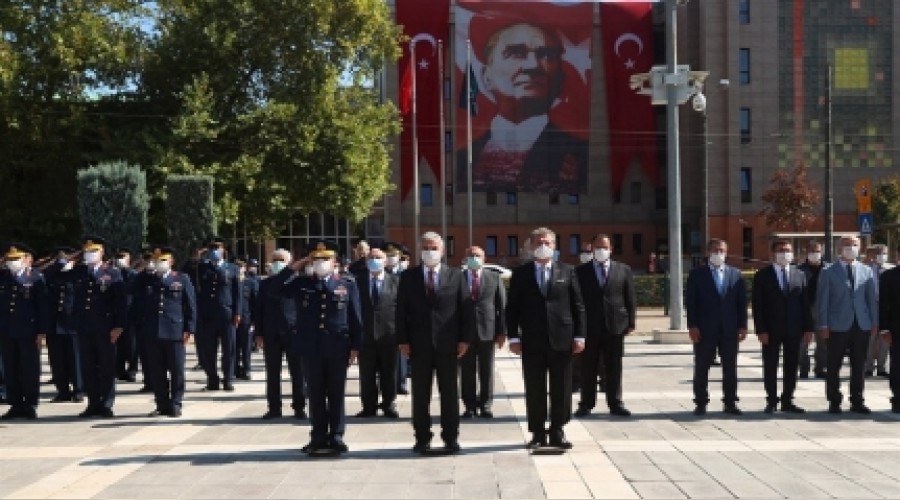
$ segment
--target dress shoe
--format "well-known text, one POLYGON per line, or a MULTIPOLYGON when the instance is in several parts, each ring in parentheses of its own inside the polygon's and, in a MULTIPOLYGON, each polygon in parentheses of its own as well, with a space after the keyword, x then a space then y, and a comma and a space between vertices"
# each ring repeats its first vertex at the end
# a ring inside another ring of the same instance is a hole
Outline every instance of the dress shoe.
POLYGON ((584 407, 579 406, 579 408, 574 412, 574 416, 578 418, 583 418, 589 416, 591 413, 591 409, 584 407))
POLYGON ((31 407, 27 407, 22 409, 21 414, 22 417, 28 420, 33 420, 37 419, 37 414, 35 408, 31 407))
POLYGON ((92 407, 88 407, 80 413, 78 415, 79 418, 88 418, 93 417, 98 415, 97 411, 96 409, 92 407))
POLYGON ((431 448, 430 441, 422 440, 416 442, 412 449, 413 452, 421 454, 425 454, 429 452, 431 448))
POLYGON ((490 419, 494 418, 494 415, 491 409, 483 407, 478 412, 479 417, 486 419, 490 419))
POLYGON ((182 408, 177 406, 172 408, 170 412, 168 414, 169 417, 174 418, 178 418, 182 416, 182 408))
POLYGON ((139 390, 138 392, 141 393, 152 393, 153 391, 152 387, 148 385, 143 385, 139 390))
POLYGON ((631 416, 631 412, 623 406, 617 406, 610 409, 610 414, 616 416, 627 417, 631 416))
POLYGON ((567 440, 563 431, 561 430, 550 431, 548 442, 548 446, 553 447, 569 450, 573 447, 572 443, 567 440))
POLYGON ((826 377, 826 373, 823 371, 816 371, 815 374, 815 378, 818 379, 825 379, 826 377))
POLYGON ((337 439, 333 439, 329 447, 339 453, 345 453, 349 452, 349 448, 343 440, 339 438, 335 438, 337 439))
POLYGON ((112 409, 104 407, 97 409, 95 415, 101 418, 108 419, 114 418, 115 415, 112 409))
POLYGON ((889 373, 887 371, 881 370, 879 371, 877 371, 876 375, 879 377, 887 378, 889 377, 889 373))
POLYGON ((532 433, 532 439, 526 445, 526 449, 531 450, 536 450, 547 445, 546 435, 539 433, 532 433))
POLYGON ((714 358, 714 359, 711 363, 712 366, 721 366, 721 362, 719 358, 714 358))
POLYGON ((240 374, 242 375, 237 375, 236 378, 242 380, 246 381, 250 381, 251 380, 251 376, 248 374, 240 374))
POLYGON ((408 390, 404 388, 401 388, 397 390, 398 395, 409 395, 409 391, 408 390))
POLYGON ((301 451, 308 454, 314 454, 320 452, 331 449, 324 443, 316 443, 311 441, 311 442, 304 446, 301 451))
POLYGON ((693 414, 697 416, 701 416, 706 414, 707 412, 707 405, 703 404, 704 405, 696 405, 694 411, 693 409, 693 414))
POLYGON ((23 415, 18 407, 11 407, 7 412, 0 416, 0 420, 10 420, 21 417, 23 415))
POLYGON ((767 414, 772 414, 775 412, 777 405, 776 403, 767 403, 763 411, 767 414))
POLYGON ((399 418, 399 414, 396 408, 390 407, 388 407, 383 409, 383 413, 385 417, 393 419, 395 419, 399 418))
POLYGON ((446 441, 443 449, 445 453, 450 454, 455 454, 460 452, 461 448, 457 440, 453 440, 451 441, 446 441))
POLYGON ((206 391, 217 391, 221 388, 220 387, 218 382, 208 382, 205 388, 206 391))
POLYGON ((829 406, 828 412, 832 414, 838 414, 842 413, 841 403, 830 403, 829 406))
POLYGON ((725 404, 723 408, 723 412, 730 415, 739 416, 744 414, 737 405, 733 403, 725 404))
POLYGON ((165 410, 157 408, 148 414, 147 417, 157 417, 166 416, 170 413, 169 412, 165 410))
POLYGON ((799 414, 805 413, 806 411, 805 409, 796 405, 792 403, 782 403, 781 407, 781 411, 783 412, 799 414))
POLYGON ((900 403, 892 403, 892 405, 891 409, 892 413, 900 413, 900 403))
POLYGON ((235 389, 232 383, 228 382, 224 382, 222 386, 223 390, 227 392, 233 392, 235 389))
POLYGON ((851 406, 850 411, 854 413, 863 414, 870 414, 871 412, 870 408, 868 407, 864 404, 860 403, 861 404, 855 404, 851 406))
POLYGON ((304 420, 308 419, 308 416, 304 409, 294 410, 294 418, 300 420, 304 420))
POLYGON ((376 411, 374 410, 368 409, 364 409, 355 414, 355 417, 360 418, 369 418, 377 416, 376 415, 376 411))
POLYGON ((65 402, 69 402, 72 400, 73 396, 69 394, 58 394, 53 398, 52 398, 50 402, 53 403, 65 402))
POLYGON ((809 377, 809 372, 800 372, 799 377, 801 379, 808 379, 809 377))
POLYGON ((121 374, 118 378, 118 380, 125 382, 132 382, 130 383, 136 382, 136 378, 135 374, 127 373, 123 374, 121 374))
POLYGON ((874 374, 875 373, 871 370, 866 370, 865 373, 865 377, 872 377, 874 374))
POLYGON ((77 394, 72 395, 71 400, 72 402, 76 403, 80 403, 84 401, 84 395, 79 393, 75 393, 77 394))
POLYGON ((279 410, 275 410, 269 409, 262 417, 262 419, 267 420, 275 419, 277 418, 281 418, 283 413, 279 410))
POLYGON ((467 419, 471 419, 475 417, 476 416, 475 411, 474 409, 467 409, 461 414, 461 418, 467 419))

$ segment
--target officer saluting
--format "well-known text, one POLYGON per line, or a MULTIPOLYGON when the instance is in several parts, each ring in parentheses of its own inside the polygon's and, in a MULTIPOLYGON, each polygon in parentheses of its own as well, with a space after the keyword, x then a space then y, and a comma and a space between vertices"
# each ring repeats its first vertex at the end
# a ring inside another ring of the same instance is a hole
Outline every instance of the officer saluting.
POLYGON ((4 248, 6 269, 0 272, 0 349, 4 367, 9 409, 1 418, 5 420, 16 418, 35 419, 39 395, 40 347, 49 326, 49 317, 47 313, 47 291, 42 274, 30 268, 31 250, 22 243, 13 243, 4 248))
POLYGON ((140 328, 145 356, 157 407, 149 416, 161 416, 180 417, 182 413, 182 402, 185 390, 185 346, 196 327, 196 305, 193 285, 187 276, 172 270, 174 263, 174 250, 170 247, 160 247, 153 252, 154 274, 142 274, 135 285, 135 319, 140 328))
POLYGON ((84 395, 81 371, 74 300, 74 284, 71 271, 74 267, 75 249, 67 246, 56 247, 56 261, 45 269, 44 274, 49 293, 48 311, 50 323, 47 339, 48 355, 53 380, 58 393, 51 402, 82 402, 84 395))
POLYGON ((226 392, 235 390, 232 384, 235 373, 235 328, 240 323, 241 297, 239 287, 239 271, 235 266, 225 261, 224 239, 214 238, 208 248, 207 259, 201 261, 198 267, 198 279, 197 286, 200 336, 197 340, 198 355, 200 363, 207 375, 207 390, 218 390, 220 386, 220 379, 217 372, 216 355, 219 342, 222 350, 221 366, 222 372, 222 387, 226 392))
POLYGON ((313 247, 308 257, 295 262, 272 279, 271 293, 294 298, 297 306, 297 326, 292 345, 301 357, 302 368, 308 389, 308 403, 312 428, 310 443, 303 448, 304 452, 310 454, 347 452, 348 448, 343 440, 345 425, 344 397, 348 367, 358 355, 362 340, 362 329, 359 297, 356 281, 352 276, 338 274, 335 265, 338 248, 334 242, 319 240, 313 247), (307 276, 303 271, 310 261, 313 266, 313 276, 307 276))

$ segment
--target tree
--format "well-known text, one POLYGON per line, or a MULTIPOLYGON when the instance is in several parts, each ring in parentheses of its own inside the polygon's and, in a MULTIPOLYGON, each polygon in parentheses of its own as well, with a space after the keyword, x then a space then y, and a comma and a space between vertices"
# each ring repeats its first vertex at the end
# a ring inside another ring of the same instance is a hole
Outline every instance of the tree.
POLYGON ((216 221, 213 209, 213 179, 207 176, 172 176, 167 180, 166 187, 167 196, 165 205, 166 209, 167 230, 169 243, 176 251, 176 258, 180 262, 186 262, 186 259, 193 256, 194 250, 208 243, 216 235, 216 221))
POLYGON ((874 241, 889 242, 897 242, 896 236, 898 231, 898 227, 886 228, 882 226, 892 224, 900 224, 900 176, 894 176, 882 180, 875 185, 872 200, 873 219, 877 228, 874 233, 874 241))
POLYGON ((761 198, 765 205, 761 213, 765 218, 767 225, 777 229, 789 229, 793 231, 805 230, 818 216, 816 209, 821 197, 819 191, 810 184, 807 175, 807 167, 801 164, 791 169, 780 169, 773 173, 770 179, 770 185, 761 198))
POLYGON ((146 235, 149 200, 146 190, 146 174, 137 166, 131 166, 123 162, 112 162, 85 169, 78 172, 78 206, 84 234, 97 235, 107 240, 107 252, 111 252, 114 247, 125 246, 135 251, 143 245, 146 235))

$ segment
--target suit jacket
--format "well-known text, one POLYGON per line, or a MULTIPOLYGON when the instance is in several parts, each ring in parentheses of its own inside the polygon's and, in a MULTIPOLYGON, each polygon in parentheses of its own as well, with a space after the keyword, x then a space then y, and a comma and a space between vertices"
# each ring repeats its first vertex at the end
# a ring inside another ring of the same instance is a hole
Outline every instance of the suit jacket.
POLYGON ((780 337, 798 337, 804 332, 813 332, 812 308, 807 291, 807 275, 796 266, 790 266, 788 272, 788 286, 786 291, 782 289, 775 266, 770 265, 754 273, 752 292, 752 308, 755 333, 764 333, 780 337))
POLYGON ((747 297, 745 284, 739 270, 731 266, 724 265, 724 281, 725 293, 721 296, 718 290, 710 266, 706 265, 693 269, 688 276, 685 292, 685 305, 687 316, 688 328, 699 328, 702 336, 714 335, 723 330, 727 335, 736 334, 738 329, 746 329, 748 317, 747 310, 747 297))
POLYGON ((535 277, 536 271, 534 262, 529 262, 514 269, 510 283, 506 313, 508 336, 513 342, 521 341, 523 352, 540 352, 549 345, 550 349, 558 351, 571 351, 573 340, 577 338, 584 338, 586 325, 585 309, 579 284, 573 267, 565 263, 553 262, 551 269, 551 275, 548 293, 544 296, 535 277))
MULTIPOLYGON (((892 335, 896 335, 900 334, 900 266, 886 270, 880 275, 879 292, 879 325, 880 329, 890 331, 892 335)), ((896 337, 891 341, 896 342, 900 342, 900 337, 896 337)))
POLYGON ((857 261, 852 261, 852 265, 854 281, 850 283, 845 266, 839 261, 821 271, 818 283, 816 307, 818 311, 819 328, 826 327, 833 331, 841 332, 851 330, 855 318, 860 329, 867 331, 878 325, 878 308, 872 271, 870 267, 857 261))
POLYGON ((614 335, 623 335, 629 329, 634 329, 636 324, 636 295, 631 267, 611 260, 605 286, 601 287, 598 279, 595 261, 592 260, 577 267, 576 272, 585 306, 587 322, 587 333, 588 337, 599 335, 602 330, 614 335))
POLYGON ((470 270, 464 271, 469 297, 473 300, 476 329, 476 338, 481 341, 492 342, 499 336, 505 335, 506 329, 505 317, 506 297, 506 290, 500 278, 499 273, 493 271, 482 269, 480 276, 480 291, 477 299, 473 298, 471 289, 472 279, 470 270))
POLYGON ((461 271, 442 263, 438 275, 438 285, 431 299, 427 294, 423 266, 414 266, 401 273, 397 297, 396 324, 398 344, 409 344, 414 357, 416 349, 424 349, 429 345, 438 352, 450 352, 455 353, 459 342, 472 343, 475 335, 475 323, 472 302, 468 296, 468 289, 461 271))
POLYGON ((297 319, 296 304, 294 299, 274 292, 276 286, 281 286, 271 276, 261 280, 255 310, 252 318, 255 329, 254 336, 260 336, 267 340, 274 340, 278 338, 289 340, 296 329, 297 319))
POLYGON ((383 281, 379 296, 379 300, 377 305, 373 303, 371 291, 372 284, 370 272, 366 271, 357 275, 361 306, 364 337, 364 345, 369 342, 374 342, 378 344, 396 344, 396 319, 397 297, 400 276, 383 271, 383 281))

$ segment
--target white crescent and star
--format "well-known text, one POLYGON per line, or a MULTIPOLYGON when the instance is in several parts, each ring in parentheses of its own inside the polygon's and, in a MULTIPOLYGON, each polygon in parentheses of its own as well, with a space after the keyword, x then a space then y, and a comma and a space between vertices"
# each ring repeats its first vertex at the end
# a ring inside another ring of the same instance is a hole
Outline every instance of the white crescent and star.
MULTIPOLYGON (((631 42, 637 45, 639 55, 643 52, 644 44, 640 37, 629 31, 628 33, 624 33, 617 38, 614 44, 614 51, 617 56, 621 57, 620 50, 621 47, 624 43, 631 42)), ((625 63, 626 69, 634 69, 636 63, 633 58, 628 58, 625 63)))
MULTIPOLYGON (((410 45, 411 53, 417 42, 426 41, 431 45, 431 58, 435 55, 437 44, 437 42, 434 36, 428 33, 419 33, 412 37, 409 43, 410 45)), ((421 58, 417 64, 420 69, 426 70, 429 66, 429 61, 425 58, 421 58)))

